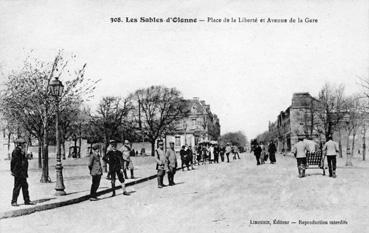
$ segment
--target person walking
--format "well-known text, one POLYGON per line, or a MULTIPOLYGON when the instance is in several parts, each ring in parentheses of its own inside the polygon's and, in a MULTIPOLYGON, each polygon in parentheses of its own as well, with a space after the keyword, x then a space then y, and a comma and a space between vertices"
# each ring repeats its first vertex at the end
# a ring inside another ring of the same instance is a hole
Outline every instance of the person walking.
POLYGON ((169 186, 171 186, 175 185, 174 178, 174 176, 176 172, 177 166, 177 162, 176 153, 174 149, 174 142, 170 142, 170 147, 166 152, 166 156, 168 171, 168 178, 169 186))
POLYGON ((225 148, 223 145, 220 149, 220 153, 219 151, 220 154, 221 162, 224 162, 224 160, 225 148))
POLYGON ((199 145, 198 144, 196 157, 198 165, 199 167, 200 163, 202 156, 202 147, 203 146, 199 145))
POLYGON ((230 143, 227 143, 225 150, 226 158, 227 156, 227 163, 229 163, 229 157, 232 150, 231 145, 230 147, 230 143))
POLYGON ((122 153, 121 151, 117 150, 117 145, 116 141, 110 141, 111 149, 103 158, 104 161, 109 164, 109 170, 111 178, 111 183, 113 192, 112 196, 116 196, 115 187, 115 180, 117 175, 118 179, 121 183, 122 188, 123 192, 123 195, 129 195, 129 194, 126 190, 125 185, 125 181, 123 175, 123 168, 124 164, 122 153))
POLYGON ((188 161, 191 166, 191 169, 194 170, 193 164, 194 158, 192 148, 190 145, 187 149, 187 151, 188 161))
POLYGON ((257 164, 258 165, 262 164, 260 162, 260 158, 262 150, 262 149, 258 143, 256 142, 254 146, 253 151, 256 158, 257 164))
POLYGON ((96 201, 98 200, 97 195, 96 193, 99 187, 100 183, 101 177, 103 173, 101 162, 100 149, 100 145, 96 144, 92 146, 92 154, 90 154, 90 157, 88 167, 90 171, 90 175, 92 176, 92 183, 90 191, 90 201, 96 201))
POLYGON ((213 163, 215 162, 214 147, 211 143, 208 149, 209 151, 209 163, 213 163))
POLYGON ((12 195, 11 205, 15 207, 18 206, 17 201, 21 188, 25 205, 34 205, 34 203, 30 201, 27 179, 28 177, 28 161, 25 155, 25 141, 22 139, 18 139, 14 141, 15 145, 15 148, 12 153, 11 161, 10 166, 11 174, 14 178, 14 185, 12 195))
POLYGON ((275 164, 276 162, 276 158, 275 154, 277 150, 276 145, 272 142, 274 141, 271 141, 268 147, 269 156, 270 162, 271 164, 275 164))
POLYGON ((339 147, 337 143, 333 141, 332 136, 329 136, 328 139, 323 148, 323 151, 326 153, 328 166, 329 170, 329 177, 337 178, 336 177, 336 156, 339 151, 339 147))
POLYGON ((299 176, 297 177, 301 178, 305 177, 305 171, 307 163, 306 156, 306 154, 309 150, 307 146, 303 141, 304 138, 301 135, 298 139, 298 142, 293 146, 292 151, 297 161, 298 172, 299 176))
POLYGON ((131 150, 130 142, 127 140, 125 140, 123 145, 120 150, 122 152, 124 163, 123 171, 126 179, 128 179, 127 172, 128 169, 130 171, 131 179, 134 179, 134 168, 133 163, 131 158, 131 154, 132 148, 131 150))
POLYGON ((238 146, 234 146, 234 151, 235 155, 234 155, 236 159, 240 159, 239 153, 239 149, 238 146))
POLYGON ((157 170, 157 174, 158 188, 162 188, 166 186, 164 185, 163 181, 163 177, 164 179, 167 163, 166 156, 164 150, 164 145, 163 141, 160 141, 159 144, 159 148, 156 149, 156 160, 157 164, 156 168, 157 170))
POLYGON ((214 161, 215 163, 219 163, 219 156, 220 150, 218 145, 215 145, 214 148, 214 161))

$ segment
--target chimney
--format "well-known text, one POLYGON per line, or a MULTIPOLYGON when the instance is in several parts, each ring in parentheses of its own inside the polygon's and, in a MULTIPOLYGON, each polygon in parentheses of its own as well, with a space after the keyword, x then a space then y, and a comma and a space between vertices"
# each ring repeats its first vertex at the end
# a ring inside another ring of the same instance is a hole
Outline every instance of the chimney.
POLYGON ((201 100, 200 103, 205 106, 206 104, 207 103, 203 100, 201 100))
POLYGON ((194 102, 195 101, 199 101, 199 97, 193 97, 194 102))

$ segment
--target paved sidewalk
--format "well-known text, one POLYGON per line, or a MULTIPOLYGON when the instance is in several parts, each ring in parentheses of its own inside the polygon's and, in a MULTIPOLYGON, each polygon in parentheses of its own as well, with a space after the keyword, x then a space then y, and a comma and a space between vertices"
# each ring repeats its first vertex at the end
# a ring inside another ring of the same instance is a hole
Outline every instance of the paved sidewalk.
MULTIPOLYGON (((18 198, 19 207, 14 207, 10 205, 11 201, 12 191, 14 179, 10 174, 10 161, 0 161, 0 183, 2 188, 0 190, 0 218, 16 216, 30 213, 41 210, 44 208, 48 209, 69 204, 80 202, 88 199, 89 192, 91 184, 91 177, 87 165, 89 158, 73 159, 63 160, 63 173, 65 188, 67 195, 63 196, 55 196, 55 159, 51 158, 49 162, 49 173, 52 183, 40 183, 41 170, 37 168, 37 159, 30 160, 28 184, 31 201, 37 204, 32 206, 27 206, 23 204, 23 197, 21 192, 18 198)), ((155 165, 155 159, 149 155, 145 157, 133 157, 135 179, 127 179, 126 183, 130 183, 141 182, 143 178, 151 177, 156 174, 155 165)), ((100 184, 99 191, 105 190, 109 191, 111 187, 110 180, 106 179, 106 173, 104 173, 100 184)), ((120 185, 118 180, 115 185, 120 185)))

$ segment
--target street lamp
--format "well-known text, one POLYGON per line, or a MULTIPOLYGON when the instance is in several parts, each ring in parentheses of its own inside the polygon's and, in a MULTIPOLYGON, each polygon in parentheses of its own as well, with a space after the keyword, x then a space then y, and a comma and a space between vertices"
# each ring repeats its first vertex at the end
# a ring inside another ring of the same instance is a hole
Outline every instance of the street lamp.
POLYGON ((56 184, 55 191, 56 189, 55 195, 59 196, 64 195, 66 194, 64 190, 65 188, 63 181, 63 177, 62 172, 63 167, 61 161, 61 147, 60 142, 59 121, 59 105, 60 99, 62 95, 64 87, 62 83, 58 78, 59 77, 55 77, 49 84, 48 89, 49 93, 55 98, 56 106, 56 167, 55 165, 56 173, 56 184))

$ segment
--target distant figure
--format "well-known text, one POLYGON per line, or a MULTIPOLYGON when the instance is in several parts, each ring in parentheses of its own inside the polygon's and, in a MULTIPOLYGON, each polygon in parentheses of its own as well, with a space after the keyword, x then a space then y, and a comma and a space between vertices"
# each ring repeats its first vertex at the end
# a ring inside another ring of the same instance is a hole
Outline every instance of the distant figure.
POLYGON ((175 185, 174 178, 174 176, 176 172, 177 166, 177 162, 176 153, 174 149, 174 142, 170 142, 170 147, 166 152, 166 159, 168 170, 168 178, 169 186, 171 186, 175 185))
POLYGON ((28 177, 28 161, 25 155, 24 147, 25 141, 22 139, 16 139, 15 142, 16 146, 12 153, 11 164, 11 175, 14 176, 14 185, 11 203, 12 206, 18 206, 17 201, 19 194, 19 193, 22 188, 22 192, 25 206, 26 205, 31 205, 35 204, 30 201, 27 179, 28 177))
POLYGON ((277 149, 274 143, 272 142, 274 141, 271 141, 268 147, 269 156, 270 162, 271 164, 275 164, 276 162, 276 158, 275 154, 277 150, 277 149))
POLYGON ((223 145, 220 149, 220 153, 219 151, 220 154, 221 162, 224 162, 225 148, 223 145))
POLYGON ((92 176, 92 183, 90 191, 90 201, 96 201, 98 200, 97 195, 96 193, 99 187, 101 178, 103 172, 101 164, 100 147, 98 144, 96 144, 92 146, 92 153, 90 157, 88 167, 90 171, 90 175, 92 176))
POLYGON ((220 149, 218 145, 215 145, 214 150, 214 161, 215 163, 219 163, 219 157, 220 149))
POLYGON ((232 150, 231 145, 230 147, 230 143, 227 143, 225 150, 226 158, 227 156, 227 163, 229 163, 229 157, 232 150))
POLYGON ((120 150, 122 152, 124 163, 123 171, 126 179, 128 179, 127 172, 125 171, 129 170, 130 171, 131 179, 134 179, 134 168, 133 163, 131 157, 131 151, 130 142, 127 140, 125 140, 123 145, 120 150))
POLYGON ((262 164, 260 162, 260 158, 262 150, 262 149, 258 143, 256 142, 254 145, 254 149, 253 149, 255 157, 256 157, 257 165, 258 165, 262 164))
POLYGON ((329 136, 327 141, 324 146, 323 149, 326 153, 329 171, 329 177, 337 178, 336 177, 336 156, 339 151, 339 147, 337 143, 332 140, 332 136, 329 136))
POLYGON ((193 154, 192 148, 190 145, 187 149, 188 162, 191 166, 192 171, 194 169, 193 164, 194 157, 193 154))
POLYGON ((293 146, 292 151, 292 152, 294 155, 296 157, 298 170, 299 178, 301 178, 305 177, 305 171, 307 164, 306 153, 309 151, 307 146, 303 141, 303 137, 299 137, 298 140, 298 142, 293 146))
POLYGON ((202 148, 200 144, 197 148, 197 153, 196 157, 198 165, 200 165, 200 163, 202 155, 202 148))
POLYGON ((163 184, 163 179, 165 175, 166 165, 167 167, 167 161, 163 147, 164 144, 161 140, 159 143, 159 147, 156 151, 156 156, 157 168, 156 166, 157 172, 158 188, 161 188, 165 187, 164 182, 163 184))
POLYGON ((181 166, 182 171, 184 171, 184 166, 186 166, 188 171, 189 169, 189 167, 187 161, 187 150, 185 146, 182 146, 181 150, 180 150, 181 166))

